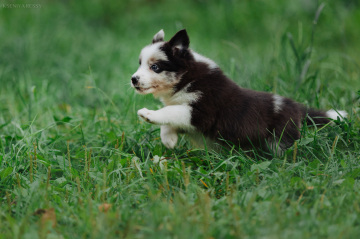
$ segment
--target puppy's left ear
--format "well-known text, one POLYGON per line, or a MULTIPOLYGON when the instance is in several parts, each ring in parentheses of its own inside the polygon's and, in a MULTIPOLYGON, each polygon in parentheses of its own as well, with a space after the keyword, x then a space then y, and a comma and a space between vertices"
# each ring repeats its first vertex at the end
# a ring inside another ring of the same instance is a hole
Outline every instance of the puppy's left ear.
POLYGON ((170 39, 169 44, 172 48, 179 48, 180 50, 184 49, 188 49, 190 41, 186 30, 184 29, 179 31, 170 39))
POLYGON ((155 43, 164 41, 164 32, 162 28, 157 34, 155 34, 152 40, 153 45, 155 43))

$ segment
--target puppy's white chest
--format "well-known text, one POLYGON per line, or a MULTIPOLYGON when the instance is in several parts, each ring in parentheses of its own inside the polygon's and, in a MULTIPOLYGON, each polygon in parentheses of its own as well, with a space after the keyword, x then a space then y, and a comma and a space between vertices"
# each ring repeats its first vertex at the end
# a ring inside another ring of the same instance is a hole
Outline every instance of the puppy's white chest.
POLYGON ((188 105, 192 103, 198 101, 201 96, 201 92, 187 92, 188 87, 190 87, 190 83, 188 86, 171 96, 167 97, 161 97, 161 101, 162 101, 164 105, 168 106, 169 105, 182 105, 186 104, 188 105))

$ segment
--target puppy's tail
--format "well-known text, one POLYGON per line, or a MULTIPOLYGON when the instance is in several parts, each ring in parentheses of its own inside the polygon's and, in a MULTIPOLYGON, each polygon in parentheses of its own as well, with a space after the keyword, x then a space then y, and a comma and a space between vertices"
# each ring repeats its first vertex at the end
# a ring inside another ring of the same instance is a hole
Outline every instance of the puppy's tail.
POLYGON ((341 121, 342 120, 344 120, 342 119, 348 117, 348 113, 345 111, 336 111, 332 109, 333 110, 328 110, 326 113, 327 117, 332 119, 334 120, 338 119, 336 118, 339 117, 341 121))
POLYGON ((339 116, 340 120, 342 120, 349 115, 346 111, 341 111, 329 110, 325 112, 324 111, 316 110, 311 108, 305 109, 307 108, 303 108, 302 111, 302 115, 308 126, 312 126, 314 123, 318 126, 322 126, 328 124, 331 120, 329 119, 336 120, 339 116))

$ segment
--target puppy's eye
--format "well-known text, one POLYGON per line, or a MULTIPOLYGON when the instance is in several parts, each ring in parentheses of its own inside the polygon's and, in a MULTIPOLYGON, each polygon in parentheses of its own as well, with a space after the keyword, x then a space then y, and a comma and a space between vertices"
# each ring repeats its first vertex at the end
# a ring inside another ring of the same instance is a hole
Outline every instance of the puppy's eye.
POLYGON ((156 73, 159 73, 160 71, 160 69, 158 65, 156 64, 154 64, 149 68, 156 73))

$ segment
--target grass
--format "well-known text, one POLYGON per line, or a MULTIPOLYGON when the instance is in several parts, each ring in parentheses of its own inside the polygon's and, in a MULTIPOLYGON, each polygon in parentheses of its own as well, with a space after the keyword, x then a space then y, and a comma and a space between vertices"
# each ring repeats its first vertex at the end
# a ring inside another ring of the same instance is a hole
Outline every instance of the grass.
POLYGON ((360 126, 359 117, 360 73, 359 40, 360 9, 356 1, 312 1, 154 1, 92 1, 37 1, 42 5, 40 9, 0 9, 0 143, 0 238, 312 238, 358 238, 360 233, 360 126), (185 136, 181 136, 175 150, 168 150, 161 144, 158 127, 139 121, 136 114, 139 108, 158 109, 162 105, 151 96, 135 95, 128 85, 131 75, 137 68, 140 49, 151 41, 153 35, 163 27, 167 39, 178 30, 187 27, 193 49, 215 60, 230 77, 243 87, 272 92, 289 97, 315 108, 347 110, 350 114, 346 121, 336 121, 333 126, 313 130, 303 127, 301 139, 280 158, 254 150, 253 154, 246 154, 237 147, 227 152, 218 153, 192 147, 185 136))

